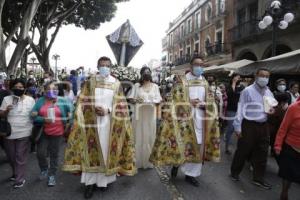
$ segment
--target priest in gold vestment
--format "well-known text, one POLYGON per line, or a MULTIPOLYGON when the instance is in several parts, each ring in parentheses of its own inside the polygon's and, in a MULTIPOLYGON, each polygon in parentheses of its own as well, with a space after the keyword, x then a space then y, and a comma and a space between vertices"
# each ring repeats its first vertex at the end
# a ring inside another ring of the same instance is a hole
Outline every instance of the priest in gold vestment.
POLYGON ((134 145, 134 141, 127 103, 122 90, 120 83, 117 79, 110 75, 111 60, 106 57, 101 57, 98 62, 99 73, 91 78, 85 83, 79 98, 75 113, 75 121, 73 129, 68 139, 68 143, 65 152, 63 171, 75 173, 81 172, 81 183, 85 184, 85 198, 88 199, 92 197, 94 188, 97 187, 104 189, 111 183, 115 181, 118 173, 124 175, 133 176, 136 172, 134 145))
POLYGON ((209 160, 217 162, 220 161, 220 135, 218 123, 218 109, 215 101, 214 94, 209 88, 208 84, 203 75, 203 67, 204 63, 202 57, 194 57, 191 62, 191 71, 185 75, 177 77, 177 81, 171 92, 171 97, 168 102, 162 105, 162 120, 150 158, 150 161, 157 166, 173 166, 171 173, 172 178, 176 178, 179 166, 185 175, 185 180, 194 186, 198 187, 199 183, 196 178, 201 175, 203 160, 209 160))

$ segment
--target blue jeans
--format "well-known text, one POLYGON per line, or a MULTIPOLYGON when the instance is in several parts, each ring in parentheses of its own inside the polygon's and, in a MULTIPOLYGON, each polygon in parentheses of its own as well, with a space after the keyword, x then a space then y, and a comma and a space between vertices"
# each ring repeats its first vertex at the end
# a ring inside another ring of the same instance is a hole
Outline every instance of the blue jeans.
POLYGON ((225 133, 225 137, 226 141, 225 140, 226 148, 228 148, 228 147, 231 143, 231 138, 234 131, 233 122, 236 115, 236 112, 234 111, 227 111, 226 115, 227 125, 225 131, 226 129, 225 133), (228 118, 230 119, 227 119, 228 118))

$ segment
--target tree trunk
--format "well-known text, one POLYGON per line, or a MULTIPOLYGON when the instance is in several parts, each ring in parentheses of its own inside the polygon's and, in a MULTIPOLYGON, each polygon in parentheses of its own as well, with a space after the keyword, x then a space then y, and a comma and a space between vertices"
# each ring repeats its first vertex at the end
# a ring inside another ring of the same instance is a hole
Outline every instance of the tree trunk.
POLYGON ((14 51, 8 67, 8 74, 10 75, 14 75, 16 74, 16 70, 19 63, 22 58, 23 55, 25 51, 27 44, 28 46, 28 41, 26 40, 20 40, 17 45, 14 51))
POLYGON ((29 49, 26 49, 22 57, 21 62, 21 73, 23 73, 23 70, 27 76, 27 64, 29 52, 29 49))
POLYGON ((16 69, 24 53, 26 47, 29 43, 30 39, 29 37, 29 33, 32 21, 35 15, 42 0, 33 0, 27 9, 21 24, 20 36, 19 36, 17 45, 14 51, 11 59, 8 66, 8 73, 10 74, 14 74, 16 73, 16 69))
POLYGON ((52 71, 50 67, 49 54, 46 54, 45 51, 41 57, 41 61, 40 62, 41 66, 44 70, 46 72, 52 73, 52 71))
POLYGON ((37 58, 42 68, 45 72, 51 72, 49 58, 49 51, 41 51, 41 46, 46 45, 44 44, 40 44, 47 41, 46 40, 42 40, 40 39, 39 43, 39 47, 36 45, 31 41, 31 47, 37 58))
POLYGON ((4 41, 4 37, 2 25, 2 14, 3 8, 5 1, 6 0, 0 0, 0 70, 2 71, 6 71, 7 67, 6 59, 5 48, 4 41))

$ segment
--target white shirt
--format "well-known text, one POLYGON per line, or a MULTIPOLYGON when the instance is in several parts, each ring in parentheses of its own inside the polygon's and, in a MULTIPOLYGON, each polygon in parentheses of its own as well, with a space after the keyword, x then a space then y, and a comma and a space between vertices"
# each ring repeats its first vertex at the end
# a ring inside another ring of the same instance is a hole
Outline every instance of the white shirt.
POLYGON ((75 102, 75 98, 73 90, 68 91, 64 90, 64 97, 68 99, 73 103, 75 102))
POLYGON ((159 103, 162 101, 162 97, 161 97, 158 85, 154 84, 156 83, 151 83, 149 90, 150 91, 146 91, 143 86, 142 88, 140 84, 141 83, 136 83, 133 87, 129 95, 128 94, 128 98, 136 99, 138 98, 143 99, 143 103, 159 103))
MULTIPOLYGON (((30 119, 30 114, 33 107, 35 103, 35 100, 31 97, 25 95, 23 99, 19 99, 17 104, 13 106, 13 109, 9 111, 7 118, 9 123, 10 123, 12 129, 11 131, 11 135, 6 139, 17 139, 21 138, 28 137, 31 135, 32 127, 33 127, 31 117, 30 119)), ((15 98, 15 96, 11 95, 4 98, 2 104, 0 108, 0 110, 5 111, 6 109, 9 105, 13 105, 13 98, 15 98)))
MULTIPOLYGON (((192 111, 194 123, 194 126, 196 134, 198 144, 202 144, 203 130, 203 119, 204 121, 205 114, 204 110, 198 108, 194 108, 193 106, 192 111)), ((189 89, 189 94, 190 100, 198 99, 201 101, 205 102, 205 87, 201 86, 190 86, 189 89)), ((193 73, 188 73, 187 75, 186 73, 186 78, 188 81, 191 80, 203 80, 204 78, 203 76, 197 77, 192 74, 193 73)))

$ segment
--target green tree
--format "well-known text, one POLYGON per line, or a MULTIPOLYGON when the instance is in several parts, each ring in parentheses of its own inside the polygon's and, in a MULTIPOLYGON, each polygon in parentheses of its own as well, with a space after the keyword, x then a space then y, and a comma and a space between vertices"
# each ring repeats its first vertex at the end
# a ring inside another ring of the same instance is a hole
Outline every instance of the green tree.
POLYGON ((42 1, 43 0, 9 0, 11 1, 0 0, 0 69, 3 71, 8 71, 9 74, 16 74, 16 68, 21 59, 24 52, 29 43, 30 39, 30 35, 29 34, 32 22, 33 19, 42 1), (8 46, 11 41, 15 42, 16 46, 14 50, 11 59, 7 65, 6 55, 5 53, 8 46))
POLYGON ((33 29, 33 38, 36 31, 38 32, 39 38, 36 44, 34 39, 31 40, 31 47, 44 70, 48 71, 50 66, 49 61, 51 48, 55 40, 60 29, 64 25, 68 25, 72 24, 80 28, 89 29, 94 30, 99 28, 101 23, 103 23, 112 19, 116 10, 116 3, 124 1, 124 0, 80 0, 50 0, 52 1, 47 1, 42 4, 41 5, 35 18, 32 29, 33 29), (49 35, 50 30, 53 34, 49 35))
POLYGON ((49 56, 51 48, 61 27, 64 25, 68 25, 73 24, 78 27, 81 28, 94 30, 100 27, 100 24, 112 19, 117 8, 115 4, 119 2, 128 1, 126 0, 8 0, 10 1, 0 0, 0 66, 1 70, 7 70, 9 74, 15 74, 17 66, 29 44, 45 71, 49 71, 49 56), (12 57, 7 66, 5 51, 8 45, 12 40, 16 45, 12 57))

